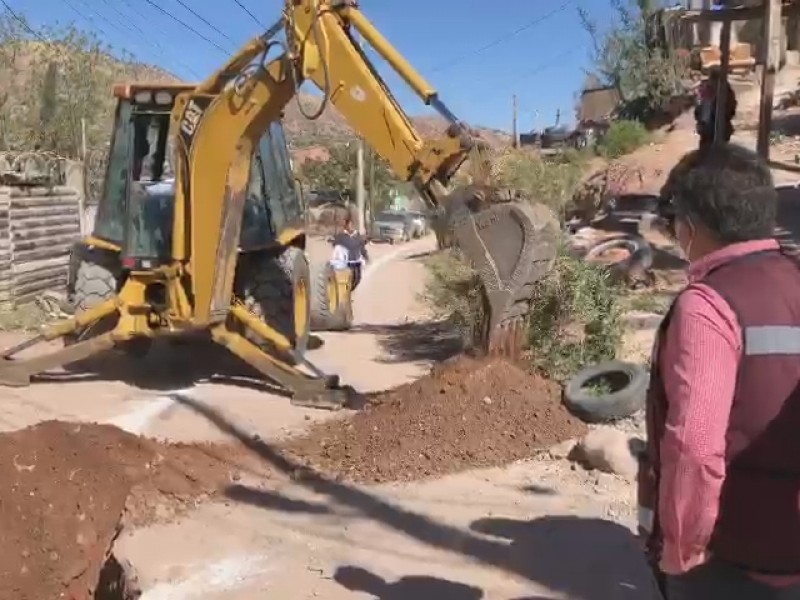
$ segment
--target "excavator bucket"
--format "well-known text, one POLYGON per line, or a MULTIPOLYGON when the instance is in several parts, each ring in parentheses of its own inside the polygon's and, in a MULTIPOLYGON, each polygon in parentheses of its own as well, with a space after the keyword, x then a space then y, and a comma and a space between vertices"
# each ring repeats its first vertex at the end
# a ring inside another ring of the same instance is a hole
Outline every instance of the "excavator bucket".
POLYGON ((484 322, 481 329, 479 343, 487 353, 517 358, 524 342, 526 317, 530 309, 536 283, 546 276, 553 266, 558 249, 560 230, 557 218, 549 208, 541 204, 521 200, 511 191, 497 189, 487 185, 472 185, 453 192, 446 205, 446 221, 453 240, 479 275, 484 291, 484 322))

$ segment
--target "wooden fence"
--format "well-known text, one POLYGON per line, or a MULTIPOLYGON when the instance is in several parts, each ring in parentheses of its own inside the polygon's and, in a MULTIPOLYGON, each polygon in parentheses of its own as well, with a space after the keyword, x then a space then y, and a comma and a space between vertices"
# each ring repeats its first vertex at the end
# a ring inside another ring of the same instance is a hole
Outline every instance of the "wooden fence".
POLYGON ((45 290, 63 290, 67 279, 70 246, 80 238, 80 197, 77 189, 61 186, 51 187, 9 186, 0 188, 0 306, 13 307, 28 303, 45 290))

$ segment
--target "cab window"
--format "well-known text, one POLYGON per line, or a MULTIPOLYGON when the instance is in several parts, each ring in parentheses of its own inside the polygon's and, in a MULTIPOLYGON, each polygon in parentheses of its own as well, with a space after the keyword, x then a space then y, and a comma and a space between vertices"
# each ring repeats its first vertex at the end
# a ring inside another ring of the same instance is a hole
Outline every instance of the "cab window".
POLYGON ((112 243, 121 244, 124 236, 124 226, 126 206, 126 193, 131 142, 131 104, 126 101, 120 101, 117 106, 115 118, 115 127, 113 131, 102 196, 99 203, 95 226, 95 235, 112 243))

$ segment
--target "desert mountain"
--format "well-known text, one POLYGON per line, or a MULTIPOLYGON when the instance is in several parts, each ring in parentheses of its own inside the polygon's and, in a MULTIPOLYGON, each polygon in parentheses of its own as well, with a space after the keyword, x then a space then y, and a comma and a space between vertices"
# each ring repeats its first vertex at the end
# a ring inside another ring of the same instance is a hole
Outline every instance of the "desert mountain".
MULTIPOLYGON (((296 151, 355 140, 355 134, 341 115, 330 105, 319 119, 310 121, 304 117, 297 105, 297 100, 293 99, 286 108, 284 122, 291 146, 296 151)), ((123 61, 107 55, 102 67, 114 81, 179 81, 176 77, 163 69, 150 65, 123 61)), ((434 116, 418 116, 411 119, 423 138, 441 135, 447 126, 445 120, 434 116)), ((21 79, 25 80, 25 72, 31 62, 30 55, 41 51, 39 43, 30 43, 28 52, 16 53, 18 89, 24 88, 21 79)), ((510 136, 504 132, 492 129, 471 126, 481 137, 494 146, 507 145, 510 141, 510 136)), ((301 92, 300 99, 307 112, 313 112, 319 104, 319 98, 314 95, 301 92)), ((110 91, 97 90, 97 94, 104 93, 110 95, 110 91)))

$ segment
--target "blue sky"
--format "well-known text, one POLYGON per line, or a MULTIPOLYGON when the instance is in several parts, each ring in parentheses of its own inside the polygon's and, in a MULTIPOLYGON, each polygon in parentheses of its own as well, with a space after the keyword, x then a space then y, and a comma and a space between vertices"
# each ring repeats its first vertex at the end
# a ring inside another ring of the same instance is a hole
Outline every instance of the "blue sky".
MULTIPOLYGON (((572 121, 575 94, 584 79, 583 68, 589 65, 590 40, 581 27, 576 7, 581 6, 602 22, 610 13, 608 0, 376 0, 360 0, 363 12, 418 70, 439 90, 441 98, 457 116, 471 123, 510 130, 513 93, 519 97, 521 131, 552 124, 557 110, 562 110, 562 121, 572 121), (515 35, 511 34, 537 19, 543 19, 515 35)), ((143 0, 6 0, 10 6, 36 26, 72 23, 94 32, 113 47, 125 49, 144 62, 160 65, 190 81, 209 74, 226 59, 226 55, 143 0)), ((178 0, 151 0, 229 52, 260 32, 257 23, 232 0, 186 0, 182 1, 225 34, 229 40, 190 13, 178 0)), ((377 66, 404 107, 413 115, 427 111, 400 79, 387 72, 387 65, 377 66)), ((276 19, 284 0, 239 0, 263 23, 270 24, 276 19)))

